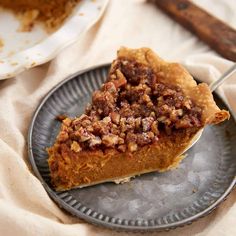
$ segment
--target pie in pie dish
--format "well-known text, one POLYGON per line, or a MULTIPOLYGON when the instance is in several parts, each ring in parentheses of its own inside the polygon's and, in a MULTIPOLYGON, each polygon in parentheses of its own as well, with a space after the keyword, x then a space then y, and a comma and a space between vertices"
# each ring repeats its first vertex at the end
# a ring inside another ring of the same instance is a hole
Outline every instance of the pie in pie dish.
POLYGON ((113 61, 106 81, 99 90, 94 92, 92 96, 92 101, 81 116, 74 118, 65 118, 62 122, 61 129, 53 146, 48 149, 49 158, 48 160, 52 183, 56 190, 60 191, 78 187, 82 187, 105 182, 116 181, 144 173, 156 171, 166 171, 177 166, 183 157, 182 153, 190 144, 198 132, 206 125, 219 123, 230 117, 229 113, 218 108, 206 83, 197 84, 190 74, 180 65, 175 63, 167 63, 160 58, 151 50, 147 48, 134 49, 122 48, 118 52, 117 59, 113 61))
POLYGON ((55 29, 63 23, 63 22, 72 11, 76 5, 80 0, 35 0, 31 1, 27 0, 0 0, 0 6, 12 10, 17 13, 21 21, 21 31, 30 31, 36 21, 40 21, 44 23, 47 29, 51 31, 55 29))

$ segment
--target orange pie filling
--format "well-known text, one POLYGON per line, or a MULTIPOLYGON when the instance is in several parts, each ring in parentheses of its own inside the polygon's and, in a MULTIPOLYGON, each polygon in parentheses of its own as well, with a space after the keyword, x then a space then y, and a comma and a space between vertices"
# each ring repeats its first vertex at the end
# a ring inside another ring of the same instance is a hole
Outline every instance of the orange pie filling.
POLYGON ((228 112, 220 110, 216 105, 206 84, 197 85, 187 71, 177 64, 165 62, 159 58, 149 49, 145 48, 134 50, 121 47, 117 59, 113 61, 107 80, 98 91, 93 92, 92 101, 87 107, 83 115, 72 119, 68 118, 64 119, 55 143, 48 151, 49 155, 49 165, 53 184, 57 190, 62 190, 116 180, 153 171, 164 171, 175 167, 183 157, 182 153, 190 143, 196 134, 200 130, 207 124, 220 122, 229 117, 228 112))

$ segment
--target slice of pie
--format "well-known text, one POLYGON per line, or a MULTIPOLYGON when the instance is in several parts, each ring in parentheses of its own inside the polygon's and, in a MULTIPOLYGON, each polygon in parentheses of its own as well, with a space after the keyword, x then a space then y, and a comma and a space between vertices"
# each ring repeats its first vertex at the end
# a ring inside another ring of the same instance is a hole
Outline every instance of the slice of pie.
POLYGON ((102 85, 101 89, 93 93, 91 105, 87 107, 84 114, 73 119, 67 118, 63 120, 61 128, 54 145, 48 149, 49 157, 48 161, 50 169, 52 184, 58 191, 79 187, 87 186, 110 181, 116 181, 144 173, 155 171, 165 171, 177 166, 183 157, 181 155, 197 134, 206 124, 215 124, 229 118, 229 113, 218 108, 206 83, 197 84, 192 77, 181 65, 174 63, 168 63, 159 58, 153 51, 147 48, 134 49, 121 48, 118 52, 118 57, 113 62, 106 82, 102 85))

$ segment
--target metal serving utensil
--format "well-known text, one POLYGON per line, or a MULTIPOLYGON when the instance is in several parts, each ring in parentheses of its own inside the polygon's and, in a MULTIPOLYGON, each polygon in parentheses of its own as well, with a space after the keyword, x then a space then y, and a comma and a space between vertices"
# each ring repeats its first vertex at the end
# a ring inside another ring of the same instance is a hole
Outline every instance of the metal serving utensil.
MULTIPOLYGON (((209 87, 211 92, 215 91, 219 86, 233 74, 236 70, 236 63, 228 69, 220 78, 210 84, 209 87)), ((200 138, 203 132, 203 129, 202 129, 197 132, 199 133, 197 133, 192 141, 192 143, 185 149, 183 153, 190 149, 200 138)))

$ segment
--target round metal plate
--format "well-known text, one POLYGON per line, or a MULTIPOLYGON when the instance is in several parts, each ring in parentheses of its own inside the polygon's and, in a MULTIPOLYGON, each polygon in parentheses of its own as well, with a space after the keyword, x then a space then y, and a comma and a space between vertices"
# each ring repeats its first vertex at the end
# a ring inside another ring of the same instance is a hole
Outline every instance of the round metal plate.
MULTIPOLYGON (((43 100, 35 112, 29 131, 28 142, 28 149, 31 163, 36 175, 40 180, 48 193, 60 206, 72 214, 91 223, 119 230, 138 231, 165 230, 188 224, 212 211, 223 201, 233 188, 236 181, 235 177, 236 171, 236 127, 233 118, 219 125, 206 127, 199 141, 187 152, 187 156, 177 169, 164 173, 155 173, 147 174, 137 177, 130 182, 122 185, 117 185, 113 183, 107 183, 85 188, 62 192, 55 192, 50 183, 50 178, 47 160, 46 148, 52 145, 60 127, 60 122, 55 120, 56 115, 65 114, 73 117, 82 113, 86 105, 90 100, 92 92, 100 87, 105 80, 110 66, 106 65, 80 72, 65 80, 53 89, 49 93, 43 100)), ((220 107, 226 107, 220 98, 214 97, 220 107)))

